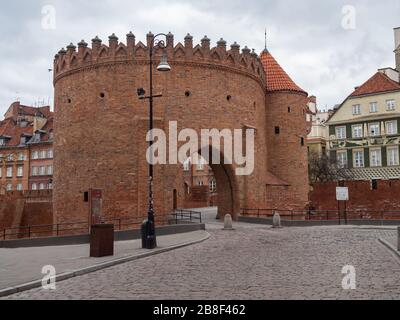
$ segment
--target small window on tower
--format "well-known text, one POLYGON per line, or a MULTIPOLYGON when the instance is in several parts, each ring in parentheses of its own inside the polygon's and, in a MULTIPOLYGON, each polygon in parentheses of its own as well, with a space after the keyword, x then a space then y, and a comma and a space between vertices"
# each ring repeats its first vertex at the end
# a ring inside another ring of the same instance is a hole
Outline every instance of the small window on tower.
POLYGON ((304 146, 305 144, 305 142, 304 137, 301 137, 301 146, 304 146))
POLYGON ((278 135, 280 134, 280 127, 276 126, 278 127, 275 127, 275 134, 278 135))
POLYGON ((291 113, 291 107, 288 107, 288 113, 291 113))

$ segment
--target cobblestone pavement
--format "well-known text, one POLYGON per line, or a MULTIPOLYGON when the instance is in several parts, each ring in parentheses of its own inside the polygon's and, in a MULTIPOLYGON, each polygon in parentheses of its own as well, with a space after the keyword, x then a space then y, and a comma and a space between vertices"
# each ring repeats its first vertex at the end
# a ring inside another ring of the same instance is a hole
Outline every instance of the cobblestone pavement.
POLYGON ((378 238, 384 236, 393 236, 396 231, 386 230, 361 229, 346 227, 316 227, 273 229, 267 226, 236 224, 236 231, 223 231, 220 224, 213 223, 210 227, 211 238, 205 242, 189 247, 124 264, 58 283, 56 291, 45 291, 36 289, 8 297, 10 299, 197 299, 332 299, 400 299, 400 260, 378 242, 378 238), (357 290, 343 291, 342 284, 343 276, 342 269, 346 265, 353 265, 356 269, 357 290))

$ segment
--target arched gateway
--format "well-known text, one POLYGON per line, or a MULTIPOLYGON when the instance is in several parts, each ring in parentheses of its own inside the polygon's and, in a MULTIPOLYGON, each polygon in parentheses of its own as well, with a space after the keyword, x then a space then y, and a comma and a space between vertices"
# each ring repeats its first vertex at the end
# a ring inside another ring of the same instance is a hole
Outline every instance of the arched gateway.
MULTIPOLYGON (((173 35, 169 34, 167 38, 166 51, 172 70, 167 73, 154 73, 155 93, 162 93, 163 97, 155 101, 155 128, 163 129, 169 137, 171 122, 176 122, 178 132, 189 127, 199 133, 203 129, 252 130, 255 134, 254 169, 250 175, 238 176, 235 164, 224 164, 210 163, 218 184, 220 215, 229 213, 237 218, 241 208, 282 208, 303 209, 308 201, 307 149, 301 143, 301 138, 307 137, 304 112, 308 95, 295 85, 266 50, 260 57, 246 47, 242 51, 235 42, 228 51, 225 41, 221 39, 215 48, 211 48, 209 39, 205 36, 199 45, 194 46, 191 35, 186 36, 184 43, 175 45, 173 35)), ((122 217, 143 217, 147 216, 148 166, 146 159, 148 120, 148 102, 138 100, 136 93, 137 88, 148 88, 148 47, 154 37, 151 33, 147 35, 147 45, 136 41, 134 34, 128 33, 126 44, 120 43, 115 35, 111 36, 106 47, 98 37, 93 39, 91 48, 83 41, 78 44, 78 49, 72 44, 57 54, 54 63, 55 107, 55 149, 54 202, 55 222, 80 221, 87 219, 88 205, 83 200, 83 193, 91 188, 103 189, 103 212, 107 218, 122 217)), ((154 196, 157 222, 165 222, 168 214, 183 201, 185 189, 182 183, 182 164, 155 165, 154 196)), ((161 52, 156 52, 156 61, 160 60, 161 52)))

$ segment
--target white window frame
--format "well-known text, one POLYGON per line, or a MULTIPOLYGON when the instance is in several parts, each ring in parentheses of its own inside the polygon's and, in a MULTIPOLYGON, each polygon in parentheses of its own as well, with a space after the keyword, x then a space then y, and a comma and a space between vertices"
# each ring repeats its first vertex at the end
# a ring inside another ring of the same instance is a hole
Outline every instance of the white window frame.
POLYGON ((32 176, 37 176, 38 174, 38 167, 34 166, 32 168, 32 176))
POLYGON ((47 158, 47 154, 46 150, 41 150, 39 154, 39 158, 42 159, 46 159, 47 158))
POLYGON ((47 158, 49 159, 53 159, 54 155, 53 149, 49 149, 47 152, 47 158))
POLYGON ((347 135, 346 130, 346 126, 339 126, 335 128, 336 139, 338 140, 342 140, 346 139, 347 135), (342 134, 339 134, 340 133, 342 134))
POLYGON ((216 191, 217 186, 216 181, 215 179, 212 179, 209 184, 210 190, 211 193, 215 193, 216 191))
POLYGON ((201 157, 199 157, 197 167, 197 171, 203 171, 205 166, 205 160, 201 157))
POLYGON ((51 165, 47 166, 47 175, 53 175, 53 167, 54 166, 51 165))
POLYGON ((397 146, 393 146, 395 147, 387 147, 387 165, 390 167, 395 166, 399 166, 399 147, 397 146), (394 151, 393 155, 392 153, 391 155, 391 151, 394 151))
POLYGON ((13 191, 13 185, 11 184, 7 184, 6 186, 6 190, 9 192, 13 191))
POLYGON ((373 122, 375 123, 370 123, 368 124, 368 128, 369 136, 372 137, 376 137, 381 135, 380 124, 379 122, 373 122), (375 127, 373 126, 377 126, 377 130, 372 133, 372 127, 375 127))
POLYGON ((370 105, 370 113, 377 113, 378 111, 378 103, 376 102, 371 102, 370 105))
POLYGON ((23 178, 23 166, 18 166, 17 169, 17 177, 21 178, 22 176, 23 178))
POLYGON ((337 151, 337 163, 339 168, 347 168, 348 166, 348 157, 347 150, 340 150, 342 151, 337 151))
POLYGON ((369 157, 370 155, 370 167, 381 167, 382 165, 382 152, 381 148, 371 148, 369 152, 370 152, 369 157), (375 156, 375 152, 376 154, 376 159, 375 156))
POLYGON ((22 191, 23 190, 23 186, 20 182, 18 185, 17 183, 17 191, 22 191))
POLYGON ((46 166, 40 166, 39 169, 39 175, 42 176, 46 175, 46 166))
POLYGON ((390 99, 386 100, 386 110, 388 111, 392 111, 396 110, 396 101, 393 99, 390 99))
POLYGON ((358 150, 353 150, 353 167, 356 168, 364 168, 365 166, 365 157, 363 148, 358 150), (362 155, 361 156, 361 159, 359 159, 355 156, 358 154, 362 155))
POLYGON ((39 159, 39 152, 38 151, 34 151, 32 154, 32 159, 36 160, 39 159))
POLYGON ((357 125, 352 125, 352 137, 355 138, 362 138, 363 136, 363 125, 361 124, 355 124, 357 125), (361 129, 359 131, 360 134, 358 135, 354 134, 356 133, 356 128, 357 128, 361 129))
POLYGON ((46 184, 44 183, 40 183, 39 186, 39 190, 46 190, 46 184))
POLYGON ((8 178, 12 178, 13 176, 13 167, 9 166, 6 170, 7 170, 6 177, 8 178))
POLYGON ((37 188, 37 184, 35 183, 33 183, 31 187, 33 191, 34 190, 35 190, 39 189, 37 188))
POLYGON ((385 124, 385 130, 387 135, 393 135, 398 134, 398 131, 397 120, 392 120, 390 121, 386 121, 385 124), (389 131, 389 127, 393 128, 389 131), (389 126, 390 123, 393 126, 389 126))
POLYGON ((18 157, 18 161, 25 161, 25 155, 23 153, 19 153, 18 157))
POLYGON ((353 105, 352 108, 352 114, 355 115, 361 115, 361 105, 359 104, 355 104, 357 105, 353 105))
POLYGON ((2 172, 3 174, 3 169, 4 168, 0 167, 0 177, 1 179, 3 175, 2 172))

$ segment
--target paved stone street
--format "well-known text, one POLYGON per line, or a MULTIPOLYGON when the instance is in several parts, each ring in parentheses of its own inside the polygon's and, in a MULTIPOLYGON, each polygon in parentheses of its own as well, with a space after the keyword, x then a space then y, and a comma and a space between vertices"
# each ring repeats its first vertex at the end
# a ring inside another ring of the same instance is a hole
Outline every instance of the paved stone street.
MULTIPOLYGON (((8 249, 0 248, 0 290, 37 280, 43 280, 42 269, 44 265, 53 265, 59 274, 72 272, 96 265, 130 257, 137 257, 148 254, 150 252, 141 248, 141 240, 133 240, 129 241, 121 241, 115 242, 114 251, 114 256, 99 258, 89 258, 90 244, 44 247, 8 249)), ((193 232, 162 236, 158 237, 158 248, 154 251, 162 250, 200 241, 208 236, 206 231, 201 230, 193 232)))
POLYGON ((230 299, 400 299, 400 260, 376 240, 383 236, 393 236, 396 231, 340 227, 319 227, 272 229, 267 226, 236 224, 236 231, 222 231, 220 223, 211 222, 207 226, 212 238, 202 243, 163 254, 124 264, 58 283, 56 291, 31 290, 7 298, 12 299, 230 299), (346 265, 354 265, 357 273, 357 289, 349 292, 342 289, 342 268, 346 265))

